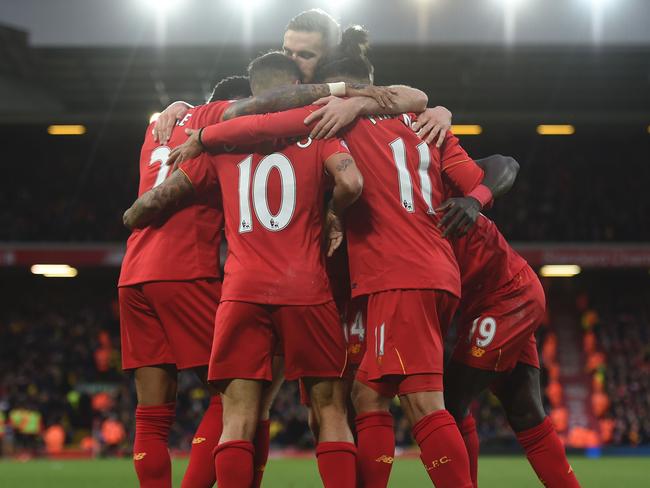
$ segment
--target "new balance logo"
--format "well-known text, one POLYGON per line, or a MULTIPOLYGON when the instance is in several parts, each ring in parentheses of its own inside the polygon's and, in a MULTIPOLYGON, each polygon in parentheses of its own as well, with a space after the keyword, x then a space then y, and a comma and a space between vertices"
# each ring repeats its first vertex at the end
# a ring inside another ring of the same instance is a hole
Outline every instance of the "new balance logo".
POLYGON ((479 358, 483 356, 485 354, 486 350, 482 348, 476 346, 472 346, 471 351, 471 355, 474 357, 479 358))
POLYGON ((148 454, 145 452, 141 452, 139 453, 134 453, 133 458, 134 461, 138 461, 144 459, 144 457, 148 454))
POLYGON ((204 437, 194 437, 192 441, 193 446, 194 445, 202 443, 206 441, 207 439, 204 437))
POLYGON ((436 460, 433 460, 430 465, 425 465, 426 471, 430 471, 439 467, 452 461, 452 459, 447 456, 444 456, 436 460))
POLYGON ((382 455, 376 459, 375 458, 375 462, 383 463, 388 464, 393 464, 394 460, 394 458, 390 456, 384 455, 382 455))

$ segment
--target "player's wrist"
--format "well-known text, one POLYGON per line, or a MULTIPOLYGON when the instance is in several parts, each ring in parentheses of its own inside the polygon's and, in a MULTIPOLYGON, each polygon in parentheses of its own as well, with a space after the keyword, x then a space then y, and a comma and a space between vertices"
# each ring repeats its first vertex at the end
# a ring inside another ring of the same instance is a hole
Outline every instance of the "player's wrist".
POLYGON ((347 90, 346 83, 344 82, 335 82, 333 83, 327 83, 330 93, 331 96, 343 97, 346 96, 347 90))
POLYGON ((467 196, 476 200, 479 204, 481 209, 491 204, 493 200, 493 194, 489 187, 485 186, 487 185, 479 184, 475 189, 470 192, 467 196))
POLYGON ((197 142, 203 152, 205 152, 208 150, 207 149, 203 142, 202 137, 205 127, 203 127, 199 129, 199 130, 197 138, 197 142))

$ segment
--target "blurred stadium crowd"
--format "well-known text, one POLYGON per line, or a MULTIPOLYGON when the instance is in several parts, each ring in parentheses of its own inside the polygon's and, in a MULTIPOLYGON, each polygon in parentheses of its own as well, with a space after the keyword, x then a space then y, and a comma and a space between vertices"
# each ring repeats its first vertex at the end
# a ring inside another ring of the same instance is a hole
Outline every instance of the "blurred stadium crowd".
MULTIPOLYGON (((511 147, 509 153, 521 163, 521 170, 513 190, 501 200, 489 214, 510 241, 586 241, 597 242, 650 241, 650 227, 645 224, 650 208, 650 200, 637 198, 645 192, 645 184, 650 178, 650 168, 639 155, 650 153, 648 138, 629 138, 624 144, 614 135, 601 135, 606 139, 599 145, 592 144, 593 136, 569 140, 519 136, 504 141, 497 138, 463 138, 463 145, 473 157, 483 157, 511 147)), ((41 130, 9 129, 8 137, 13 141, 8 160, 20 161, 20 147, 34 147, 30 164, 16 165, 12 169, 16 177, 0 181, 0 204, 13 211, 0 214, 0 241, 27 241, 124 242, 129 235, 120 218, 137 193, 137 160, 143 136, 142 127, 137 125, 131 130, 112 131, 99 142, 92 142, 91 138, 50 138, 41 130), (39 174, 33 174, 33 167, 39 167, 39 174)))
MULTIPOLYGON (((27 293, 20 279, 8 296, 14 306, 0 310, 0 435, 3 455, 74 452, 78 455, 126 454, 132 433, 135 395, 131 378, 120 371, 119 320, 115 293, 103 273, 99 276, 57 284, 42 280, 27 293), (42 298, 35 303, 33 292, 42 298)), ((646 295, 621 292, 625 299, 593 300, 600 305, 593 309, 589 302, 607 291, 587 292, 585 284, 574 286, 568 294, 572 297, 570 314, 577 330, 582 330, 582 372, 590 376, 593 383, 590 395, 591 410, 598 422, 595 432, 569 426, 563 403, 561 377, 555 360, 557 348, 552 309, 548 324, 540 330, 541 354, 546 366, 543 376, 546 406, 567 445, 590 448, 594 445, 636 446, 650 443, 650 348, 643 349, 638 345, 650 343, 646 295)), ((296 383, 288 383, 284 387, 272 411, 272 445, 276 448, 308 448, 314 445, 308 428, 306 410, 299 404, 296 383)), ((180 379, 177 418, 170 437, 172 449, 189 451, 194 430, 209 399, 199 382, 190 374, 182 374, 180 379)), ((516 443, 495 397, 487 394, 473 406, 483 450, 512 448, 516 443)), ((412 445, 409 428, 395 404, 397 441, 403 449, 412 445)))

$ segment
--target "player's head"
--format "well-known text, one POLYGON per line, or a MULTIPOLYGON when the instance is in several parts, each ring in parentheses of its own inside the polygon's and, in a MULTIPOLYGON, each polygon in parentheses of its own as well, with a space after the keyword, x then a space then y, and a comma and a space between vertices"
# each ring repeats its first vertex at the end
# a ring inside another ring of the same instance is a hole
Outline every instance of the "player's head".
POLYGON ((367 58, 367 54, 369 49, 368 32, 360 26, 353 26, 346 29, 343 34, 341 43, 332 54, 322 59, 321 63, 317 67, 314 78, 320 82, 346 81, 349 82, 372 83, 374 75, 374 67, 367 58))
POLYGON ((248 76, 230 76, 221 80, 216 84, 208 101, 209 102, 220 100, 233 100, 251 97, 251 90, 248 76))
POLYGON ((300 83, 301 77, 301 72, 296 62, 279 51, 274 51, 263 55, 253 60, 248 67, 250 85, 253 95, 258 95, 263 92, 276 87, 281 86, 300 83))
POLYGON ((317 65, 320 60, 338 45, 341 37, 341 31, 340 26, 332 16, 320 9, 313 9, 302 12, 289 21, 285 31, 283 43, 283 52, 297 63, 303 75, 304 82, 311 82, 317 65))

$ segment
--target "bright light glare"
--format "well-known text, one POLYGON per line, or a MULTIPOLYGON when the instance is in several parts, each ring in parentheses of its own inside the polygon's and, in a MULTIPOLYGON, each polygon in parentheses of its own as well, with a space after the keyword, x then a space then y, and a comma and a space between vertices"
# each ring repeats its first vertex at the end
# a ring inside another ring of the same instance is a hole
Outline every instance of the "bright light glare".
POLYGON ((42 275, 46 277, 58 277, 69 278, 76 277, 78 273, 77 269, 66 264, 36 264, 31 267, 31 272, 36 275, 42 275))
POLYGON ((150 8, 159 12, 168 12, 177 6, 183 0, 141 0, 144 4, 150 8))
POLYGON ((239 5, 243 7, 245 10, 256 9, 261 7, 265 2, 265 0, 238 0, 239 5))
POLYGON ((540 275, 543 277, 572 277, 578 275, 581 271, 580 266, 576 265, 545 265, 540 268, 540 275))
POLYGON ((500 1, 506 8, 517 7, 521 4, 526 0, 500 0, 500 1))
POLYGON ((482 127, 479 125, 451 125, 451 131, 456 135, 480 135, 482 132, 482 127))
POLYGON ((151 114, 149 118, 149 123, 153 123, 154 122, 158 119, 161 114, 160 112, 155 112, 151 114))

